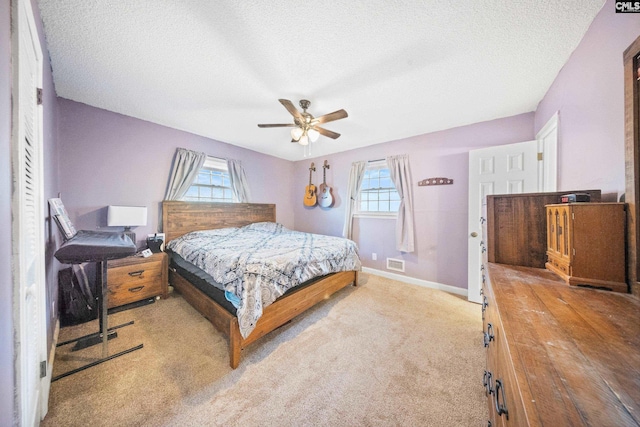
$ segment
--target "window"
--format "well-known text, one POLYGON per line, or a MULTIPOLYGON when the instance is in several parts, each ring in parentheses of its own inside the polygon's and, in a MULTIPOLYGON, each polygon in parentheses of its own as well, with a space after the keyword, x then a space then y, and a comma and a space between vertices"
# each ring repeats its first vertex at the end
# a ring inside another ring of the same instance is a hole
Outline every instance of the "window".
POLYGON ((227 165, 225 160, 208 156, 197 177, 185 195, 182 200, 187 201, 218 202, 234 202, 234 198, 229 176, 227 165))
POLYGON ((385 161, 380 161, 368 164, 365 171, 358 198, 358 213, 363 214, 392 214, 394 217, 399 208, 400 202, 400 198, 390 176, 390 172, 385 161))

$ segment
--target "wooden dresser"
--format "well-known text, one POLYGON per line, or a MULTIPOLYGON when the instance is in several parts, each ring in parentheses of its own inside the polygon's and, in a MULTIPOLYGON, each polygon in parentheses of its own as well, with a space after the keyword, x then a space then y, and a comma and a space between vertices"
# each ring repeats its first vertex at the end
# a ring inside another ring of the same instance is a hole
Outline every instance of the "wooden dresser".
POLYGON ((482 234, 487 244, 489 262, 505 264, 544 268, 547 257, 546 217, 545 206, 551 204, 560 203, 562 195, 570 193, 589 193, 591 202, 601 202, 601 190, 579 190, 550 193, 533 193, 498 195, 490 195, 486 197, 486 211, 483 216, 487 219, 486 231, 482 234))
POLYGON ((149 298, 159 296, 166 298, 168 294, 168 257, 166 253, 161 252, 154 254, 147 258, 135 256, 108 261, 108 308, 116 307, 149 298))
POLYGON ((589 286, 626 293, 629 289, 626 280, 625 236, 626 216, 624 203, 567 203, 546 205, 547 225, 547 252, 548 260, 545 266, 565 280, 570 285, 589 286))
POLYGON ((491 426, 640 426, 640 301, 633 295, 569 286, 559 277, 545 269, 487 263, 483 287, 483 329, 487 358, 484 380, 488 400, 491 426))

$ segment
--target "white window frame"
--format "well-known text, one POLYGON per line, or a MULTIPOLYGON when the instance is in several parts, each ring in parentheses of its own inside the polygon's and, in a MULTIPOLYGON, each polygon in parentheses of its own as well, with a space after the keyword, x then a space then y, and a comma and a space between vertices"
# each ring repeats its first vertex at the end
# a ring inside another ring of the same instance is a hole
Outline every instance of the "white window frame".
MULTIPOLYGON (((397 218, 398 211, 393 212, 373 211, 361 211, 361 205, 362 185, 358 190, 358 195, 354 217, 363 218, 395 219, 397 218)), ((375 169, 388 169, 388 165, 386 160, 381 160, 377 161, 372 161, 368 163, 365 170, 365 174, 369 171, 375 169)), ((395 186, 392 181, 392 185, 395 191, 395 186)), ((364 178, 363 183, 364 185, 364 178)))
POLYGON ((198 183, 198 177, 181 200, 188 201, 199 202, 222 203, 233 203, 237 202, 234 192, 232 188, 226 160, 210 156, 207 157, 202 167, 198 173, 198 175, 204 170, 206 171, 221 172, 223 179, 226 178, 229 183, 229 187, 222 185, 222 186, 211 184, 210 185, 198 183), (197 199, 187 197, 187 195, 193 186, 198 187, 223 188, 223 195, 230 193, 231 197, 220 199, 198 197, 197 199))

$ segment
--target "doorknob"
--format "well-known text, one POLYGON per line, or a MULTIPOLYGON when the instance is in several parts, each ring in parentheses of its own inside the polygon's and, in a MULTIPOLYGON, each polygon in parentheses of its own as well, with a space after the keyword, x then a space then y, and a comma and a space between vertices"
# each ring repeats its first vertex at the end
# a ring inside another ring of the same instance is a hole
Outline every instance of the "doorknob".
POLYGON ((474 238, 478 236, 478 233, 476 232, 472 232, 471 235, 471 237, 475 237, 474 238))

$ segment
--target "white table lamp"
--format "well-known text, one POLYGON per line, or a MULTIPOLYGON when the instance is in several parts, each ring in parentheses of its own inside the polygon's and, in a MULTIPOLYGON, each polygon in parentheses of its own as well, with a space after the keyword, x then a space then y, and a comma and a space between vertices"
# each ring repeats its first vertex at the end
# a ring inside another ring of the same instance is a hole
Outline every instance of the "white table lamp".
POLYGON ((147 207, 129 206, 114 206, 110 205, 108 208, 107 226, 123 226, 125 235, 130 237, 134 244, 136 243, 136 237, 135 233, 131 231, 131 227, 138 226, 147 226, 147 207))

